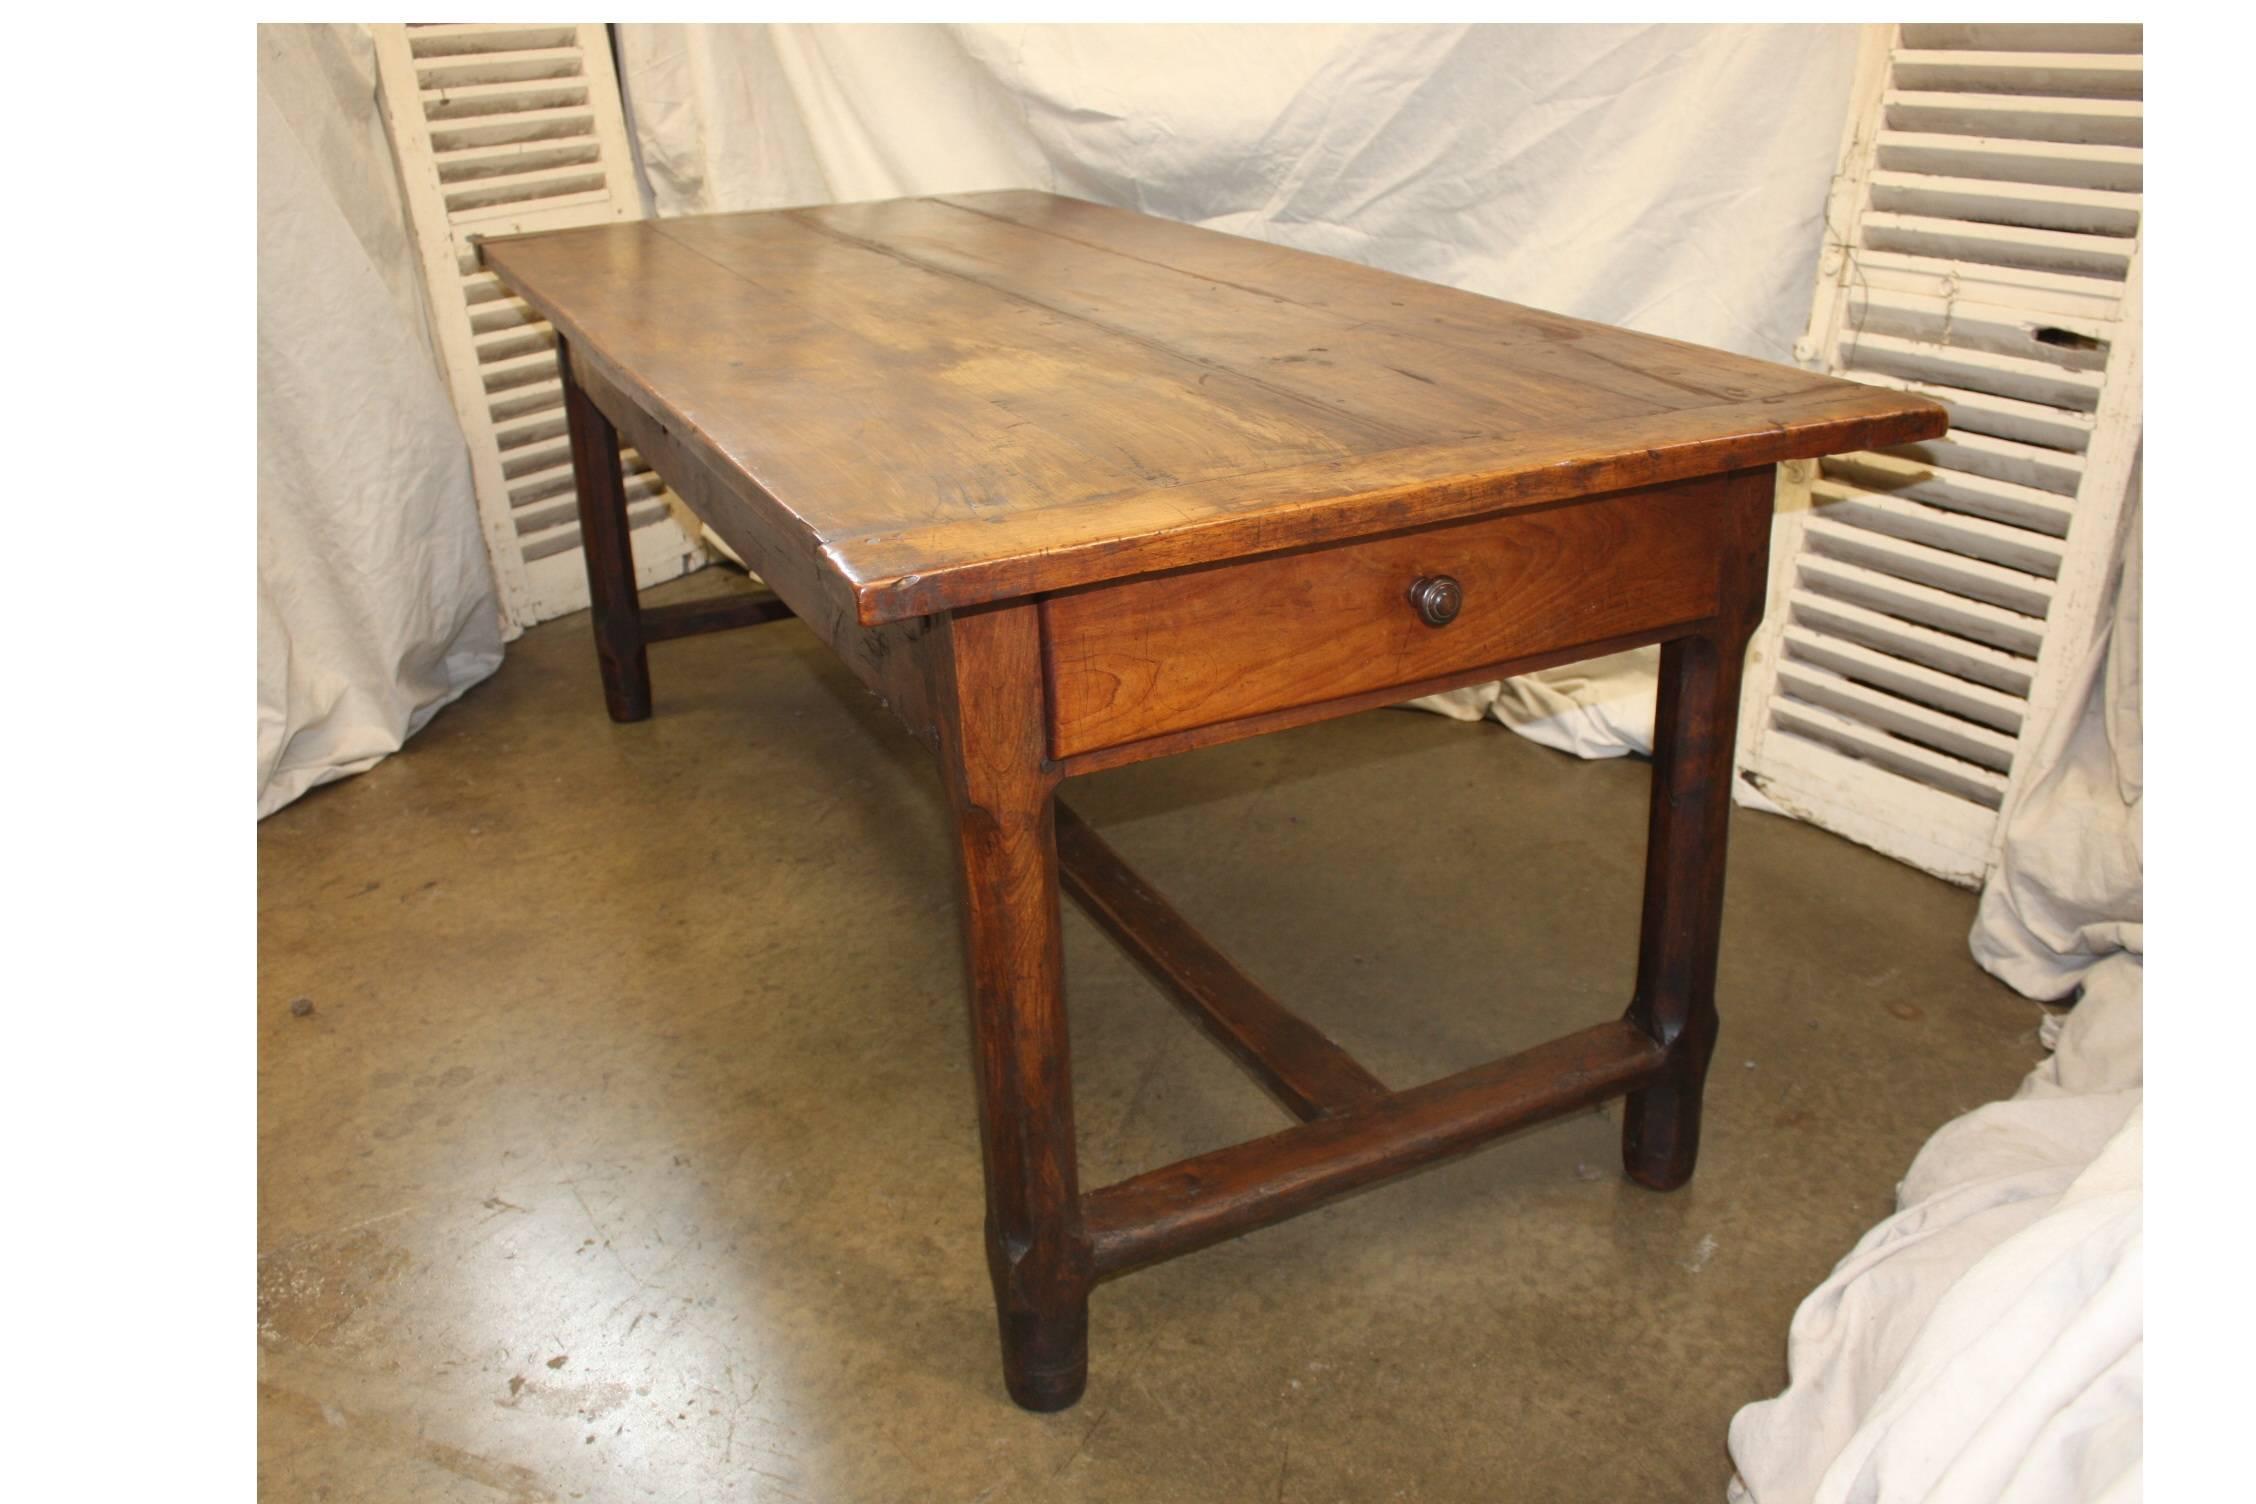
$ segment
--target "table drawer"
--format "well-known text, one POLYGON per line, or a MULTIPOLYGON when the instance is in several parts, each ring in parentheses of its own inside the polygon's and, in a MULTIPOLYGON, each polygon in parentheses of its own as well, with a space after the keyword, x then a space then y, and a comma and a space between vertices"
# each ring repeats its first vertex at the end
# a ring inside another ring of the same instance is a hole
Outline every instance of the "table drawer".
POLYGON ((1729 477, 1720 477, 1062 592, 1044 600, 1053 755, 1064 757, 1174 732, 1386 689, 1707 618, 1718 612, 1725 541, 1731 538, 1729 477), (1459 612, 1445 626, 1428 625, 1411 597, 1414 584, 1445 575, 1460 585, 1459 612))

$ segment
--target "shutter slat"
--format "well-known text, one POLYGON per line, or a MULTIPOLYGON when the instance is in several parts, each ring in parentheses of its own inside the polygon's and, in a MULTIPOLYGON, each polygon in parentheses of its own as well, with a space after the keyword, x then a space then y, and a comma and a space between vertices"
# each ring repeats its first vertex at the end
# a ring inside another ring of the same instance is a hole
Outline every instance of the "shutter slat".
POLYGON ((2084 414, 2095 412, 2105 384, 2100 374, 2074 371, 2041 362, 1984 351, 1924 343, 1892 336, 1844 331, 1839 354, 1842 365, 1850 371, 1873 371, 1904 376, 1914 381, 1930 381, 2084 414))
POLYGON ((2142 106, 2134 101, 2045 96, 1889 89, 1882 99, 1886 126, 1896 130, 1983 137, 2124 146, 2142 146, 2142 106))
POLYGON ((494 429, 499 446, 505 453, 545 439, 563 436, 566 430, 565 416, 560 408, 546 412, 533 414, 507 422, 497 422, 494 429))
POLYGON ((1909 379, 1869 369, 1855 370, 1855 379, 1930 396, 1950 409, 1953 430, 2018 442, 2035 449, 2056 451, 2082 465, 2081 452, 2089 443, 2094 425, 2091 415, 1926 380, 1909 379))
POLYGON ((2042 622, 2028 616, 1999 608, 1986 602, 1807 551, 1794 560, 1797 582, 1809 594, 1835 599, 2027 658, 2034 658, 2042 644, 2042 622))
POLYGON ((1908 23, 1899 28, 1901 49, 1919 50, 2016 51, 2140 54, 2143 30, 2139 24, 2043 23, 1908 23))
MULTIPOLYGON (((553 331, 544 323, 529 327, 522 326, 476 335, 471 343, 481 366, 489 368, 529 356, 552 353, 557 342, 553 331)), ((553 363, 553 354, 547 356, 553 363)))
MULTIPOLYGON (((529 564, 559 554, 577 551, 580 546, 577 520, 568 520, 536 533, 522 536, 519 541, 520 556, 529 564)), ((639 532, 647 529, 660 530, 672 525, 669 503, 661 496, 628 505, 629 530, 639 532)))
POLYGON ((599 162, 600 148, 591 138, 561 142, 551 141, 519 142, 446 154, 439 161, 439 179, 445 185, 487 180, 547 168, 582 166, 599 162))
POLYGON ((513 388, 495 397, 487 405, 488 419, 497 425, 539 411, 562 408, 561 384, 554 380, 545 382, 534 382, 513 388))
POLYGON ((505 296, 472 305, 471 323, 474 332, 482 335, 543 322, 538 313, 520 299, 505 296))
POLYGON ((556 362, 553 350, 540 350, 506 359, 479 362, 479 372, 488 393, 508 390, 553 376, 556 362))
POLYGON ((2014 700, 2025 700, 2031 684, 2030 661, 1968 639, 1846 601, 1827 598, 1798 589, 1789 592, 1785 619, 1831 638, 1858 644, 1894 658, 1903 659, 1992 690, 2014 700))
POLYGON ((2073 521, 2073 502, 2056 494, 1934 466, 1914 459, 1878 451, 1859 451, 1823 459, 1820 478, 1812 489, 1888 493, 2056 539, 2065 537, 2073 521))
POLYGON ((1841 561, 2033 618, 2042 618, 2049 609, 2052 592, 2049 581, 1907 540, 1850 526, 1814 512, 1805 525, 1805 546, 1822 557, 1841 561))
POLYGON ((1860 220, 1860 242, 1871 249, 2098 279, 2119 280, 2127 273, 2132 246, 2118 237, 1874 210, 1860 220))
POLYGON ((1866 684, 2004 734, 2010 755, 2010 739, 2020 732, 2024 704, 2020 699, 1940 671, 1869 648, 1849 639, 1834 637, 1802 625, 1790 624, 1780 638, 1791 655, 1856 682, 1866 684))
POLYGON ((575 46, 449 55, 441 59, 418 60, 418 81, 425 92, 454 93, 467 86, 580 78, 583 64, 575 46))
POLYGON ((432 125, 430 137, 436 156, 443 158, 478 147, 532 142, 551 142, 597 137, 595 112, 589 105, 578 104, 491 113, 473 121, 449 126, 432 125))
MULTIPOLYGON (((520 537, 529 537, 546 534, 557 528, 577 528, 577 502, 575 493, 568 487, 517 508, 515 518, 520 537)), ((663 499, 664 485, 651 471, 623 478, 622 488, 628 499, 631 513, 636 506, 663 499)))
POLYGON ((1881 170, 1871 175, 1872 203, 1876 209, 1908 215, 2115 237, 2135 235, 2141 215, 2140 194, 1881 170))
POLYGON ((1880 169, 1946 177, 2051 185, 2099 191, 2139 193, 2143 183, 2143 155, 2141 147, 2006 139, 1883 129, 1875 140, 1876 161, 1880 169))
POLYGON ((1892 70, 1894 84, 1905 90, 1998 93, 2136 99, 2142 95, 2143 59, 2137 55, 2097 53, 1906 49, 1895 53, 1892 70))
POLYGON ((606 198, 607 177, 600 165, 582 165, 547 170, 503 175, 477 180, 470 185, 447 193, 444 202, 451 216, 524 204, 540 200, 561 201, 606 198))
MULTIPOLYGON (((534 108, 529 104, 514 105, 509 102, 522 98, 526 100, 567 91, 576 97, 570 102, 587 103, 588 82, 576 72, 568 77, 542 80, 511 80, 419 89, 428 119, 435 121, 458 118, 455 106, 466 107, 501 100, 504 108, 534 108)), ((561 107, 544 105, 540 108, 561 107)))
POLYGON ((1938 469, 1946 469, 2072 500, 2085 473, 2081 456, 2049 448, 1954 428, 1941 439, 1916 442, 1881 452, 1938 469))
POLYGON ((2105 321, 2037 314, 2027 309, 1983 302, 1964 296, 1938 297, 1892 288, 1857 289, 1850 297, 1845 326, 1851 343, 1873 334, 1950 348, 1978 350, 2034 362, 2041 366, 2098 373, 2104 367, 2107 351, 2105 321))
POLYGON ((1894 773, 1994 809, 2002 804, 2006 780, 1994 771, 1872 728, 1830 709, 1782 698, 1771 707, 1772 721, 1781 729, 1814 741, 1835 752, 1878 765, 1894 773))
POLYGON ((464 302, 472 308, 510 296, 497 277, 488 272, 478 271, 461 278, 464 302))
POLYGON ((2063 552, 2059 538, 1935 506, 1902 496, 1855 488, 1827 478, 1814 483, 1811 495, 1822 504, 1821 515, 1827 519, 1906 540, 2050 580, 2057 578, 2063 552))
POLYGON ((1910 291, 1937 297, 1966 296, 1986 301, 2111 321, 2118 317, 2123 294, 2122 284, 2111 279, 1883 249, 1862 245, 1851 252, 1858 280, 1873 288, 1910 291))
POLYGON ((408 35, 409 50, 415 61, 530 48, 555 48, 575 45, 578 39, 577 27, 568 24, 436 23, 411 26, 408 35))
POLYGON ((2004 773, 2010 766, 2014 738, 1999 731, 1859 683, 1818 664, 1789 655, 1778 666, 1779 679, 1786 692, 1796 699, 1831 710, 1838 715, 1996 773, 2004 773))

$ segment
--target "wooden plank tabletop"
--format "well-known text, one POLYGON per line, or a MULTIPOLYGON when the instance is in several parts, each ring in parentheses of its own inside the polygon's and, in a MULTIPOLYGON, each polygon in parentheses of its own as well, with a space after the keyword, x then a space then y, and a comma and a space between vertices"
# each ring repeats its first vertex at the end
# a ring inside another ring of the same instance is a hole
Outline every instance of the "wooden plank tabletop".
POLYGON ((661 420, 744 499, 764 544, 810 550, 865 626, 1025 594, 1634 486, 1941 435, 1944 410, 1927 400, 1516 305, 1324 257, 1047 194, 1004 192, 620 224, 487 241, 484 257, 614 388, 661 420))

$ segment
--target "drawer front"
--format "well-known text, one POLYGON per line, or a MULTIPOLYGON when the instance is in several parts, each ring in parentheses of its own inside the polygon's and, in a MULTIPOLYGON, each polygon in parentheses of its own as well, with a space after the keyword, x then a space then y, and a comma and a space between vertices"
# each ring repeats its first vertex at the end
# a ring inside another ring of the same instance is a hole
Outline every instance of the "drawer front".
POLYGON ((1063 592, 1044 600, 1053 754, 1061 757, 1259 714, 1300 707, 1704 619, 1718 612, 1725 550, 1734 544, 1729 476, 1063 592), (1413 585, 1442 575, 1459 583, 1458 614, 1444 626, 1429 625, 1412 599, 1413 585))

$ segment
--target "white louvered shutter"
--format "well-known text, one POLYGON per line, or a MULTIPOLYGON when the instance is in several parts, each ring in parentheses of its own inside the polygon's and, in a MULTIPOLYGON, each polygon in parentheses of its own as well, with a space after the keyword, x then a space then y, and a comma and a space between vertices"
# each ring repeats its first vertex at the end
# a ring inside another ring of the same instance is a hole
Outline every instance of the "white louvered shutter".
MULTIPOLYGON (((472 239, 638 218, 641 214, 606 30, 600 23, 373 25, 382 94, 407 212, 420 251, 434 332, 472 458, 476 491, 509 635, 589 603, 552 328, 479 268, 472 239)), ((682 508, 631 448, 624 455, 638 583, 646 586, 698 567, 707 557, 682 508)))
POLYGON ((1815 370, 1928 395, 1949 408, 1952 428, 1942 440, 1782 467, 1768 618, 1750 656, 1740 731, 1741 793, 1956 882, 1976 885, 1994 861, 1999 807, 2105 613, 2109 563, 2140 446, 2141 39, 2139 26, 1938 24, 1870 28, 1833 193, 1809 331, 1796 355, 1815 370))

